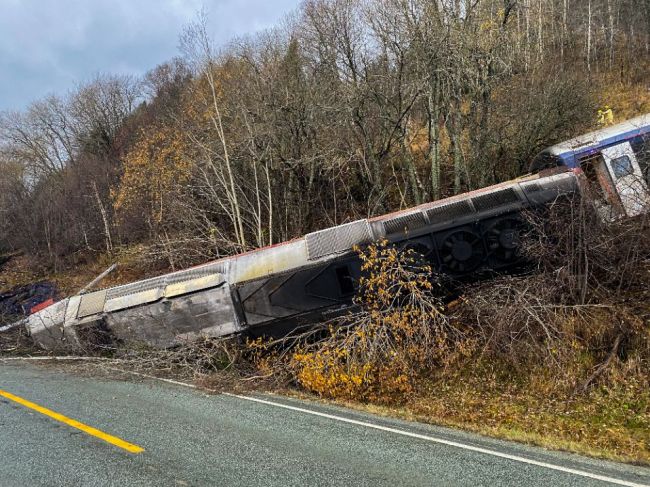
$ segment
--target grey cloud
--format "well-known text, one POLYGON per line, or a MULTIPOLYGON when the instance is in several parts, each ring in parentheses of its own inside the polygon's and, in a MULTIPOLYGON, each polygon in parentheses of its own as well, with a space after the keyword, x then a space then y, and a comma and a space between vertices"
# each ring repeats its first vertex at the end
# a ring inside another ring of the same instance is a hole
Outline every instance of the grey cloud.
POLYGON ((51 93, 62 93, 100 72, 120 74, 141 74, 177 54, 178 37, 184 25, 191 21, 198 10, 205 6, 209 14, 210 28, 217 44, 223 44, 234 37, 272 26, 298 5, 298 0, 204 0, 0 0, 0 110, 23 109, 29 102, 51 93))

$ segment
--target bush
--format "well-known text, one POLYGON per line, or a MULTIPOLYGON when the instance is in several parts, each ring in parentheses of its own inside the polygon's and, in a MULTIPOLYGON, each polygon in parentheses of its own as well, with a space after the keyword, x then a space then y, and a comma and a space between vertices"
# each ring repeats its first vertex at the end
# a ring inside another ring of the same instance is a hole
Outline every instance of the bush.
POLYGON ((587 198, 556 204, 543 213, 529 215, 532 231, 523 241, 524 251, 537 265, 536 271, 528 275, 516 277, 504 277, 475 285, 465 290, 463 305, 458 308, 457 318, 473 324, 476 338, 483 355, 502 361, 520 372, 531 372, 531 368, 540 367, 551 371, 555 378, 555 385, 573 394, 583 391, 605 377, 605 373, 615 362, 620 367, 629 367, 635 371, 650 364, 648 325, 650 314, 648 291, 650 283, 650 245, 648 218, 623 219, 605 223, 587 198))
POLYGON ((442 286, 429 265, 412 249, 400 251, 385 241, 358 251, 362 261, 362 274, 359 291, 355 301, 361 310, 328 325, 328 332, 324 338, 307 343, 303 342, 292 355, 291 366, 296 379, 305 388, 323 396, 386 402, 404 401, 415 389, 417 375, 444 362, 454 351, 454 345, 460 341, 463 335, 460 330, 452 326, 444 312, 442 286))

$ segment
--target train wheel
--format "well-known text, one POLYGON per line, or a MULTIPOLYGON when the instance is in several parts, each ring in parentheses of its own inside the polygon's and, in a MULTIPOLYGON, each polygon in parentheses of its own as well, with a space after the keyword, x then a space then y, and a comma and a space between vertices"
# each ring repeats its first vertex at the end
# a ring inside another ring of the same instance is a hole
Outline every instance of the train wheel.
POLYGON ((489 226, 485 233, 485 239, 488 251, 488 257, 495 260, 497 263, 502 265, 516 262, 519 258, 520 236, 523 224, 520 219, 510 217, 501 219, 489 226))
POLYGON ((445 238, 439 251, 442 264, 450 271, 454 273, 467 273, 477 268, 484 261, 485 253, 481 236, 472 231, 466 230, 459 230, 450 234, 445 238))

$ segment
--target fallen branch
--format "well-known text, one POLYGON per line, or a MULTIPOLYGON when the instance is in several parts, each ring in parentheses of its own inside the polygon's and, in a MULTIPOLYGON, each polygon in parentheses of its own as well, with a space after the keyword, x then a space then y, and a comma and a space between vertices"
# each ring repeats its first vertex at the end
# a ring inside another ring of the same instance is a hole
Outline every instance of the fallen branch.
MULTIPOLYGON (((616 356, 622 337, 620 333, 616 338, 612 347, 612 348, 605 361, 599 365, 591 376, 578 388, 577 388, 576 392, 584 393, 592 382, 596 380, 607 368, 612 360, 616 356)), ((575 395, 575 391, 572 395, 572 397, 575 395)))

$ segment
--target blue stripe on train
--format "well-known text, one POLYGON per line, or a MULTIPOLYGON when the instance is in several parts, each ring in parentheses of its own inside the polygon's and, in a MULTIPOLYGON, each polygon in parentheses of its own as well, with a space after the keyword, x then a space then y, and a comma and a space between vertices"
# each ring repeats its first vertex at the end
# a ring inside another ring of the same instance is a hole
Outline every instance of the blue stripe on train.
POLYGON ((607 147, 615 145, 620 142, 629 141, 646 134, 650 134, 650 125, 638 128, 612 136, 603 140, 597 144, 589 146, 584 149, 576 151, 571 150, 557 155, 564 163, 568 167, 573 168, 580 167, 578 162, 581 157, 591 155, 596 153, 607 147))

